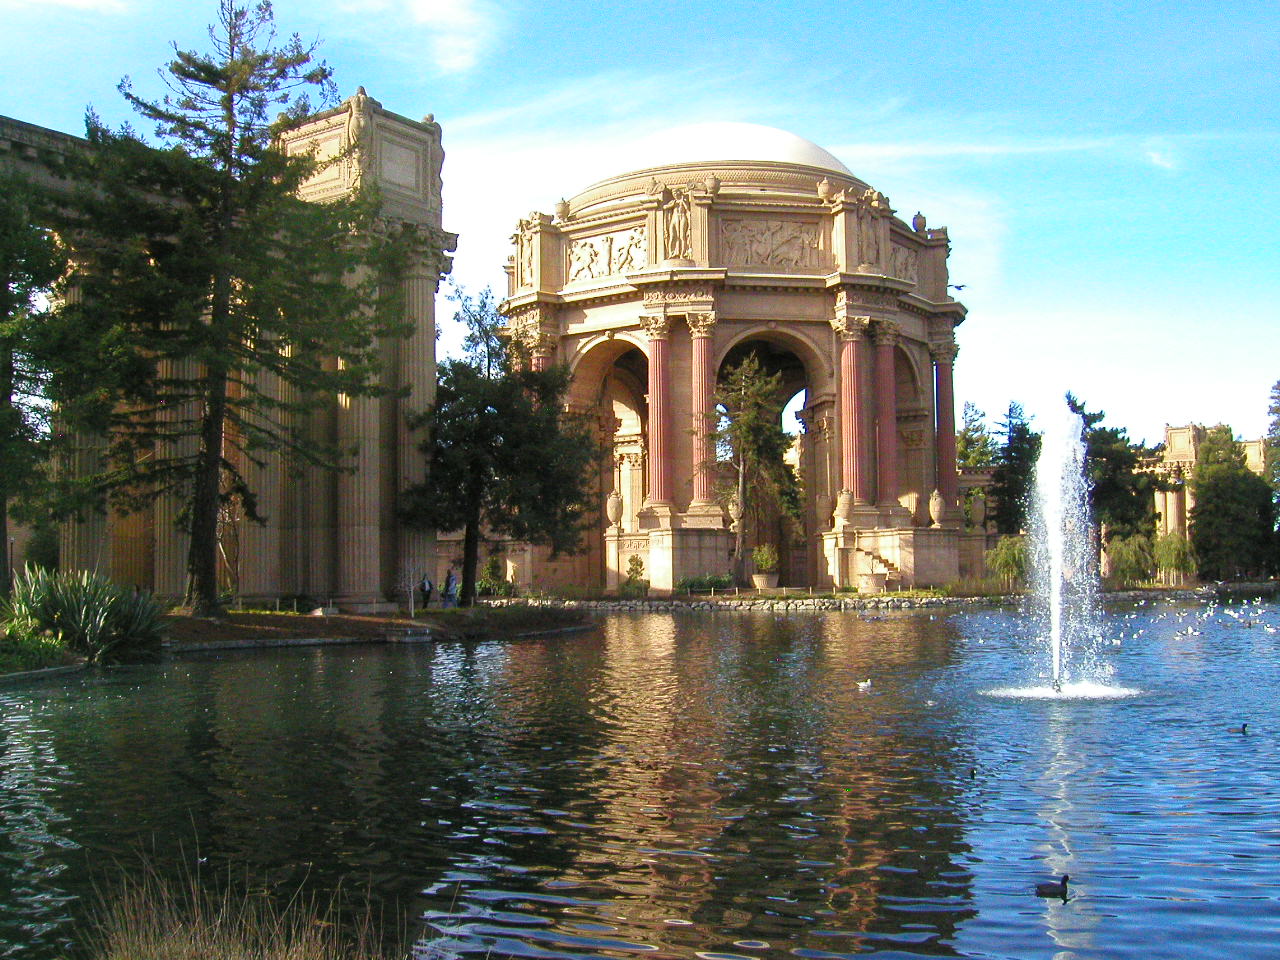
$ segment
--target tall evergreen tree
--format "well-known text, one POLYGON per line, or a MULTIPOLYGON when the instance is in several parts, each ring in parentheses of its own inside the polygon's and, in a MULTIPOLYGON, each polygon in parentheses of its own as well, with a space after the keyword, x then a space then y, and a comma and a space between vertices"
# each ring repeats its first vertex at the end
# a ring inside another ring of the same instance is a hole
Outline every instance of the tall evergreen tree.
POLYGON ((296 35, 278 46, 270 4, 220 0, 209 54, 177 50, 162 75, 171 90, 160 102, 135 96, 126 78, 120 91, 143 118, 154 123, 162 147, 151 147, 129 129, 107 130, 91 115, 79 179, 86 184, 64 226, 81 264, 82 299, 71 307, 78 338, 67 353, 97 363, 88 378, 78 363, 57 396, 71 425, 106 434, 104 484, 124 508, 169 490, 187 505, 180 520, 190 534, 188 602, 201 614, 217 613, 218 511, 233 501, 250 520, 263 519, 245 467, 276 451, 305 463, 337 466, 341 451, 308 435, 308 412, 339 397, 385 394, 379 380, 380 338, 407 333, 387 292, 399 287, 388 279, 404 246, 395 229, 376 231, 376 200, 368 195, 323 204, 302 202, 298 188, 321 167, 313 156, 290 156, 276 147, 279 137, 303 123, 312 111, 307 90, 333 101, 332 73, 296 35))
POLYGON ((991 518, 998 532, 1005 535, 1019 534, 1026 526, 1029 494, 1033 483, 1035 465, 1040 451, 1041 435, 1033 431, 1021 405, 1016 402, 1011 402, 1003 420, 997 426, 996 435, 1003 438, 992 477, 991 494, 994 501, 990 511, 991 518))
POLYGON ((48 298, 55 283, 66 269, 66 257, 53 233, 36 225, 38 201, 34 190, 12 175, 0 176, 0 271, 3 275, 0 290, 0 514, 0 596, 7 596, 15 560, 10 555, 8 523, 11 503, 19 492, 28 491, 40 474, 48 433, 47 358, 42 357, 41 343, 46 324, 50 322, 48 298))
POLYGON ((1199 448, 1191 482, 1195 503, 1191 511, 1191 539, 1202 577, 1216 580, 1270 574, 1276 568, 1276 509, 1270 484, 1247 467, 1242 445, 1235 441, 1230 426, 1219 425, 1209 429, 1199 448))
POLYGON ((576 548, 591 508, 591 468, 599 463, 600 450, 584 418, 567 413, 563 408, 571 377, 567 367, 533 371, 498 333, 502 323, 488 289, 475 298, 460 294, 457 318, 468 325, 465 358, 445 360, 438 369, 436 403, 410 423, 425 434, 420 446, 427 458, 427 478, 405 492, 400 516, 415 528, 463 531, 463 561, 459 601, 465 607, 474 601, 480 541, 484 531, 519 540, 549 545, 554 553, 576 548))
POLYGON ((969 400, 963 404, 961 429, 957 433, 957 463, 959 467, 979 468, 993 466, 997 461, 1000 448, 995 439, 990 433, 985 422, 985 413, 969 400))
POLYGON ((782 428, 781 417, 784 406, 781 374, 767 374, 755 353, 748 353, 736 366, 728 370, 717 386, 713 401, 721 413, 714 435, 717 448, 732 467, 732 485, 721 492, 725 499, 736 498, 742 509, 744 519, 737 524, 734 549, 734 569, 742 576, 747 521, 753 522, 758 531, 767 510, 771 508, 792 519, 798 519, 800 510, 800 483, 785 458, 793 440, 782 428))
POLYGON ((1265 452, 1267 477, 1271 483, 1278 504, 1280 504, 1280 379, 1272 386, 1268 413, 1271 419, 1266 437, 1266 448, 1265 452))
POLYGON ((1154 532, 1154 493, 1161 483, 1152 472, 1138 472, 1139 459, 1147 452, 1143 446, 1129 442, 1126 429, 1099 426, 1105 416, 1103 411, 1090 412, 1074 395, 1068 394, 1067 401, 1071 410, 1083 418, 1086 449, 1086 469, 1090 483, 1090 504, 1092 516, 1099 529, 1106 528, 1108 538, 1120 537, 1149 536, 1154 532))

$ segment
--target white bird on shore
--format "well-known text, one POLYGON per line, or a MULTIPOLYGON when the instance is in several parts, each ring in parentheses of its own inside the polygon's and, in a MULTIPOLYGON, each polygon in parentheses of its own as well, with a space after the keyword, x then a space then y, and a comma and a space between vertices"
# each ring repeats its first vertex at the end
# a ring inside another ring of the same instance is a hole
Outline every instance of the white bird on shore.
POLYGON ((873 681, 869 678, 856 683, 858 690, 864 692, 870 689, 873 681))

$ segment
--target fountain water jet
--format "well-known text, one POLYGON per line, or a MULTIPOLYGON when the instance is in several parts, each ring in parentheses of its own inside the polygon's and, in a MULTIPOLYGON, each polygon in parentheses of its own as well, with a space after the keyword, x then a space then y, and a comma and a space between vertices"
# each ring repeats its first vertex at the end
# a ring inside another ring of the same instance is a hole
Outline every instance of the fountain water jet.
POLYGON ((1047 644, 1050 660, 1050 686, 992 691, 995 696, 1101 698, 1134 695, 1139 691, 1109 686, 1102 682, 1108 672, 1097 656, 1101 643, 1101 624, 1098 607, 1099 575, 1090 508, 1090 485, 1087 477, 1084 426, 1081 416, 1064 407, 1057 410, 1046 424, 1036 465, 1030 506, 1029 553, 1033 589, 1029 599, 1029 616, 1040 641, 1047 644))

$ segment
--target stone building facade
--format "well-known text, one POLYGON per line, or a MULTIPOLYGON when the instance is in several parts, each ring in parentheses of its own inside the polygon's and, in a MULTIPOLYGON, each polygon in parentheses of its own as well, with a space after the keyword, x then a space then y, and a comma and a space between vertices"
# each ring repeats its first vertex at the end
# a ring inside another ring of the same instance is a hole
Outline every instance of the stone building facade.
MULTIPOLYGON (((1154 491, 1157 533, 1161 536, 1172 533, 1188 537, 1191 512, 1195 504, 1194 494, 1189 483, 1196 464, 1200 445, 1204 440, 1207 432, 1204 426, 1195 423, 1182 426, 1166 426, 1163 448, 1158 456, 1146 462, 1142 465, 1171 482, 1172 489, 1154 491)), ((1265 438, 1242 442, 1247 468, 1260 475, 1265 475, 1265 438)))
POLYGON ((961 575, 952 369, 957 353, 954 333, 966 310, 949 295, 947 230, 928 227, 922 214, 905 223, 886 198, 818 145, 781 131, 747 124, 709 124, 676 130, 650 146, 651 157, 638 168, 596 183, 546 213, 534 212, 518 223, 503 313, 535 364, 567 363, 574 371, 570 403, 597 416, 608 456, 599 475, 599 516, 582 554, 552 562, 525 548, 508 554, 509 568, 525 585, 615 587, 638 555, 654 592, 668 592, 683 578, 727 571, 732 519, 716 489, 712 396, 718 379, 749 350, 782 376, 787 397, 802 391, 799 463, 804 492, 802 530, 797 542, 782 544, 784 583, 830 588, 887 581, 905 586, 950 583, 961 575))
MULTIPOLYGON (((263 468, 243 464, 267 521, 263 526, 229 513, 219 526, 223 589, 249 601, 301 595, 348 609, 371 610, 403 597, 408 586, 435 563, 435 537, 402 529, 395 516, 397 493, 425 476, 425 464, 407 430, 406 413, 426 407, 435 399, 435 332, 434 297, 457 237, 442 230, 441 206, 442 132, 430 115, 420 122, 389 112, 359 88, 354 96, 290 134, 281 146, 292 153, 315 149, 320 158, 337 158, 304 187, 303 198, 317 202, 347 194, 363 182, 376 181, 383 202, 382 220, 412 224, 425 239, 404 280, 403 303, 414 332, 406 339, 388 339, 383 345, 384 376, 406 395, 371 398, 336 396, 308 425, 317 437, 355 452, 346 472, 290 466, 277 457, 263 468)), ((181 597, 186 587, 187 538, 174 525, 181 505, 175 497, 161 495, 144 511, 127 515, 109 514, 66 526, 60 543, 63 569, 96 569, 164 596, 181 597)), ((0 160, 47 181, 50 156, 79 149, 83 140, 0 117, 0 160)), ((95 457, 93 438, 86 437, 73 468, 88 469, 95 457)))

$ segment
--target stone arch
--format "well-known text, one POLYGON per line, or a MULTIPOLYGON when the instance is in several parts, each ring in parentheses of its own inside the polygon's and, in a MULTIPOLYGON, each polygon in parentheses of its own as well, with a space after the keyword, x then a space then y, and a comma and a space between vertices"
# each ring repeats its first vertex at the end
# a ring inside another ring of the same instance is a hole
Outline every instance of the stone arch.
POLYGON ((922 362, 921 351, 915 343, 899 343, 894 350, 895 395, 897 410, 898 445, 897 454, 898 500, 910 513, 912 526, 929 526, 929 498, 932 491, 934 470, 932 421, 933 405, 931 368, 926 372, 922 362))
POLYGON ((721 369, 727 356, 742 344, 752 340, 759 340, 789 349, 803 364, 809 383, 814 386, 830 381, 834 374, 834 363, 828 346, 819 345, 803 330, 792 324, 773 327, 766 324, 754 324, 739 330, 734 330, 731 336, 719 344, 714 360, 717 371, 721 369))

